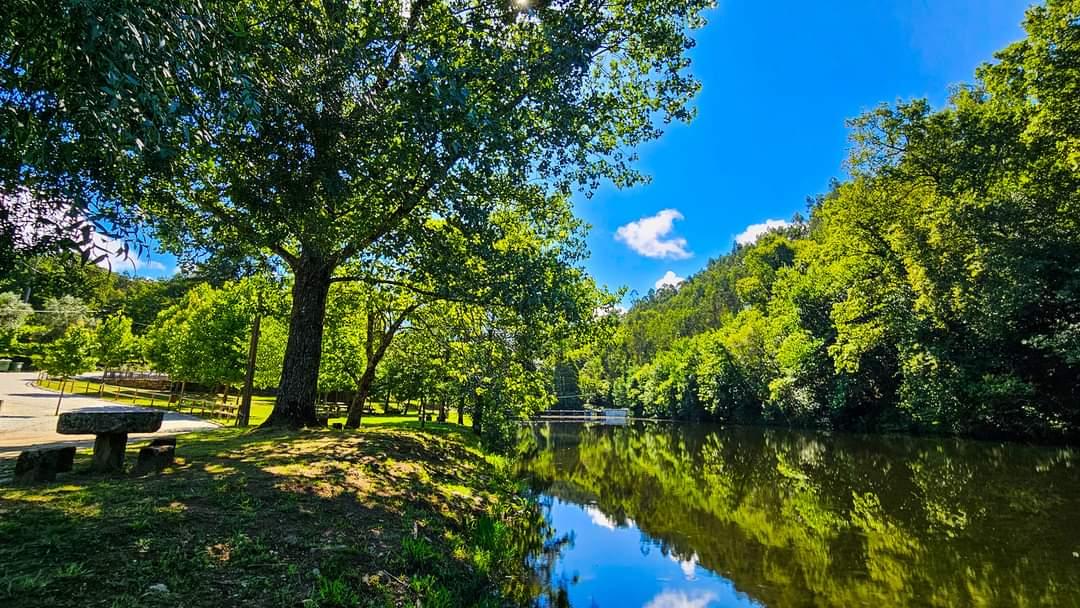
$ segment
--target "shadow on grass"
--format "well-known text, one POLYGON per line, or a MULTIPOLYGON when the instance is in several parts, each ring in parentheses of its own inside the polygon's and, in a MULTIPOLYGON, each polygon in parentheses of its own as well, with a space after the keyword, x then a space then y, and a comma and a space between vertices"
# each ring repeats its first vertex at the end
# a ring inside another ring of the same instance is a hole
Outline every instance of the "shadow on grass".
MULTIPOLYGON (((295 606, 310 598, 319 606, 352 605, 438 604, 442 596, 453 605, 501 605, 500 591, 523 596, 524 588, 509 589, 504 583, 522 563, 493 564, 470 544, 470 528, 483 519, 509 520, 526 508, 512 494, 509 481, 474 448, 462 441, 461 426, 426 423, 422 434, 405 421, 352 431, 277 431, 224 429, 179 437, 176 463, 160 475, 107 477, 88 474, 89 452, 79 451, 75 473, 63 476, 55 483, 21 488, 0 486, 0 604, 11 607, 108 605, 115 606, 295 606)), ((136 442, 128 450, 129 461, 136 459, 136 442)))

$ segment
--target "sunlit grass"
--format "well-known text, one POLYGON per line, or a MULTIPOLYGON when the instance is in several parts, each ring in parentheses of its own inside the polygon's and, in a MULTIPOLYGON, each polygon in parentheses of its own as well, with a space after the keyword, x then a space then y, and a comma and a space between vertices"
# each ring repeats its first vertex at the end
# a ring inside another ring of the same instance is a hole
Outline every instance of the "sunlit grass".
MULTIPOLYGON (((332 598, 347 598, 351 606, 429 605, 438 597, 449 598, 449 605, 462 605, 493 594, 525 560, 509 554, 511 544, 473 533, 493 525, 484 520, 511 521, 522 511, 512 482, 479 454, 476 438, 459 426, 428 423, 422 432, 411 417, 373 417, 371 427, 360 431, 313 430, 293 432, 227 428, 179 436, 176 463, 158 475, 138 478, 89 474, 90 450, 78 451, 74 473, 62 474, 56 483, 22 487, 0 486, 0 606, 105 606, 181 605, 197 607, 333 605, 332 598), (496 545, 502 546, 501 568, 477 569, 496 545)), ((129 444, 128 462, 135 460, 140 443, 129 444)))

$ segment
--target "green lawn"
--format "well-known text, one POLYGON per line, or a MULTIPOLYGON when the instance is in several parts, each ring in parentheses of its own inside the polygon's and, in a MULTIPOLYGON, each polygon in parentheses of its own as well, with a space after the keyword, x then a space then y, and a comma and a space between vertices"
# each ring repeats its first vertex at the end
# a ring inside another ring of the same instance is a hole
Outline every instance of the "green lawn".
MULTIPOLYGON (((168 398, 159 392, 156 396, 151 396, 148 391, 129 388, 106 383, 100 396, 103 400, 146 407, 160 407, 167 408, 168 398)), ((273 408, 274 396, 256 396, 252 397, 251 422, 252 426, 257 426, 266 420, 273 408)), ((365 414, 362 420, 362 426, 416 422, 418 427, 418 415, 403 416, 395 414, 365 414)), ((64 386, 65 394, 74 394, 98 397, 100 383, 78 380, 68 380, 64 386)), ((190 393, 185 395, 185 399, 201 399, 221 402, 223 395, 219 393, 213 395, 190 393)), ((57 380, 42 380, 37 383, 40 387, 59 392, 61 382, 57 380)), ((216 418, 212 416, 205 416, 225 426, 235 425, 235 420, 231 418, 216 418)), ((230 393, 228 404, 237 404, 239 400, 238 393, 230 393)), ((450 409, 448 420, 456 423, 456 410, 450 409)), ((401 405, 391 401, 391 411, 400 411, 401 405)), ((465 414, 464 421, 466 426, 471 425, 471 418, 465 414)), ((331 418, 331 423, 346 421, 342 418, 331 418)), ((382 401, 377 406, 382 407, 382 401)), ((417 408, 413 405, 413 412, 417 408)), ((189 412, 185 407, 184 412, 189 412)))
MULTIPOLYGON (((75 473, 62 474, 57 482, 21 488, 0 485, 0 605, 12 608, 47 606, 175 607, 276 606, 501 606, 525 599, 531 592, 526 581, 524 551, 537 548, 538 513, 517 495, 503 459, 483 455, 472 437, 456 425, 430 424, 420 432, 414 420, 386 418, 361 431, 314 430, 299 432, 227 429, 179 437, 176 463, 161 474, 146 477, 100 476, 88 473, 89 450, 78 452, 75 473)), ((138 444, 129 445, 128 462, 136 457, 138 444)))

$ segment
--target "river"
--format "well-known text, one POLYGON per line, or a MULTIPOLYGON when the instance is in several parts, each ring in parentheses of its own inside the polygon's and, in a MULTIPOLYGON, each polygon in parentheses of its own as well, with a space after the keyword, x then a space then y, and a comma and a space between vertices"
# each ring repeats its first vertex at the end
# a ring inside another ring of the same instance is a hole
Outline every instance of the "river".
POLYGON ((945 438, 922 438, 663 423, 633 423, 623 426, 541 422, 526 429, 522 446, 531 483, 551 529, 548 550, 536 559, 536 569, 550 591, 542 604, 580 607, 702 608, 756 606, 1080 606, 1080 450, 945 438))

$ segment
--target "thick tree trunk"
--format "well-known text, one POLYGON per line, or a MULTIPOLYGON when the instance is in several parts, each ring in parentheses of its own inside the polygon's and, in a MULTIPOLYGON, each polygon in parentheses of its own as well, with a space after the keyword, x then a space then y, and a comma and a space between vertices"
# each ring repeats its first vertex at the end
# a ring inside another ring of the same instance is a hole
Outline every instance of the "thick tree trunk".
POLYGON ((274 409, 262 426, 286 426, 296 428, 307 426, 317 426, 316 408, 317 384, 326 306, 333 268, 330 264, 305 252, 293 269, 294 279, 289 335, 274 409))

